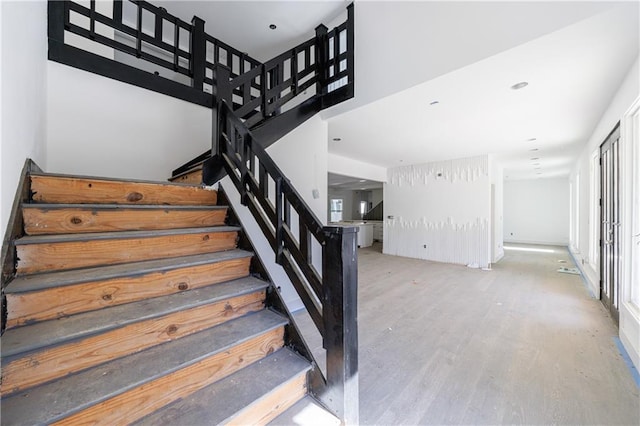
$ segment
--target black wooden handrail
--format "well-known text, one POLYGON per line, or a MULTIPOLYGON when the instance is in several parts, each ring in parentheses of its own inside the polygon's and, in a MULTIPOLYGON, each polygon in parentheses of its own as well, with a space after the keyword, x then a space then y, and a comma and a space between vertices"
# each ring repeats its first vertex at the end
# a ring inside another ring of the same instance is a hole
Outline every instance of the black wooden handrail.
POLYGON ((240 194, 242 204, 248 207, 273 250, 276 262, 283 267, 322 337, 326 353, 327 373, 325 377, 317 367, 314 371, 316 379, 311 382, 311 390, 326 406, 347 423, 357 424, 358 415, 357 286, 357 227, 325 227, 315 215, 255 137, 242 119, 236 115, 226 100, 221 99, 216 110, 217 155, 221 158, 228 175, 240 194), (313 240, 322 247, 322 272, 316 271, 312 250, 313 240))

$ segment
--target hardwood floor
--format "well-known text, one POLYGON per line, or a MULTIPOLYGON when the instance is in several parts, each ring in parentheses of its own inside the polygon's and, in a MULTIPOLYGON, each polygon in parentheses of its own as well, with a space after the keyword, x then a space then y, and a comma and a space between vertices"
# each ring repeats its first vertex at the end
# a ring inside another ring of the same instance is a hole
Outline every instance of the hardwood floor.
MULTIPOLYGON (((553 252, 507 251, 505 257, 488 272, 460 266, 382 255, 379 244, 359 251, 359 337, 360 423, 365 424, 392 425, 433 424, 640 424, 640 393, 614 343, 617 330, 599 301, 591 297, 579 276, 556 272, 562 266, 574 267, 566 248, 560 247, 543 247, 553 252)), ((320 349, 320 341, 316 341, 315 350, 320 349)), ((299 316, 301 324, 309 323, 299 316)))

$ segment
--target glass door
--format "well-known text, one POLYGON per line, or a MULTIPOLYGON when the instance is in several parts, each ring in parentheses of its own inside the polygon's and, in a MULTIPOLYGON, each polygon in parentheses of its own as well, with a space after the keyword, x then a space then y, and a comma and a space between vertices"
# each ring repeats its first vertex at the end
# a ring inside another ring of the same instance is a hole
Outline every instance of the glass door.
POLYGON ((621 276, 620 241, 620 152, 619 141, 620 137, 619 124, 614 129, 600 147, 601 179, 601 265, 600 298, 617 324, 619 320, 619 288, 621 276))

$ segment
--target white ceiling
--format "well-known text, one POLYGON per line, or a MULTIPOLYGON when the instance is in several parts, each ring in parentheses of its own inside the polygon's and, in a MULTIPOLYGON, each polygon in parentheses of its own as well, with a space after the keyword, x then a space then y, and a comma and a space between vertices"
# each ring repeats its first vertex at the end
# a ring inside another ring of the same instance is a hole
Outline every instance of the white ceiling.
MULTIPOLYGON (((322 113, 329 124, 329 152, 387 167, 494 153, 509 179, 566 176, 622 80, 638 55, 640 2, 533 2, 357 1, 355 6, 356 26, 356 98, 322 113), (518 91, 511 90, 510 85, 526 80, 530 86, 518 91)), ((189 21, 193 13, 205 19, 207 32, 261 60, 265 60, 312 36, 314 27, 322 22, 328 23, 342 13, 348 2, 341 1, 219 2, 173 1, 163 5, 171 12, 189 21), (275 31, 267 29, 271 22, 279 26, 275 31)))
MULTIPOLYGON (((494 153, 509 179, 566 176, 615 92, 638 54, 638 3, 609 5, 607 9, 598 14, 414 86, 408 89, 329 118, 329 152, 387 167, 494 153), (530 86, 517 91, 511 90, 510 85, 526 80, 530 86), (341 138, 341 142, 332 142, 335 137, 341 138)), ((471 30, 465 33, 471 40, 478 32, 471 30)), ((509 13, 504 13, 500 19, 513 19, 509 13)), ((444 34, 438 38, 448 45, 448 40, 444 34)), ((393 70, 387 70, 389 79, 394 76, 393 70)))
POLYGON ((359 178, 341 175, 333 173, 328 173, 328 186, 334 188, 344 190, 364 190, 383 189, 383 183, 359 178))
POLYGON ((264 62, 293 47, 313 37, 317 26, 322 23, 327 24, 343 13, 348 3, 338 0, 314 1, 299 0, 295 1, 246 1, 242 0, 228 1, 193 1, 189 0, 157 1, 151 0, 153 4, 165 7, 169 13, 179 17, 189 23, 194 15, 204 19, 206 32, 239 50, 248 53, 254 58, 264 62), (269 29, 269 24, 274 24, 278 27, 274 30, 269 29))

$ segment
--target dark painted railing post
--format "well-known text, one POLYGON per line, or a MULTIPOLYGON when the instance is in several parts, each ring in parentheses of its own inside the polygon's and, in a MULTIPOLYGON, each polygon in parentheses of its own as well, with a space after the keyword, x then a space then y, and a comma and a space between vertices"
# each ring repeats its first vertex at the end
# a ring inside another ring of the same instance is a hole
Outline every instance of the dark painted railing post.
POLYGON ((48 40, 64 44, 64 32, 66 3, 62 1, 48 1, 48 40))
POLYGON ((281 265, 282 263, 283 250, 284 246, 283 242, 284 222, 284 205, 283 178, 278 176, 275 180, 275 210, 276 214, 275 229, 275 239, 276 243, 275 254, 275 262, 281 265))
POLYGON ((226 126, 226 113, 223 113, 220 102, 225 101, 230 104, 232 97, 231 89, 229 84, 230 78, 230 70, 225 66, 216 63, 213 69, 213 85, 212 108, 212 131, 211 136, 212 140, 211 153, 211 157, 204 162, 203 167, 203 183, 210 185, 216 182, 223 177, 220 173, 223 168, 220 143, 221 137, 221 127, 226 126))
POLYGON ((327 31, 328 29, 325 25, 321 24, 315 29, 316 34, 315 51, 315 64, 317 72, 316 93, 318 95, 323 95, 326 88, 326 83, 328 76, 328 71, 327 67, 329 50, 328 52, 328 42, 327 31))
POLYGON ((113 3, 113 18, 116 23, 122 23, 122 19, 123 7, 122 0, 114 0, 113 3))
POLYGON ((195 15, 192 20, 192 28, 190 42, 191 52, 191 61, 192 87, 199 90, 203 90, 206 64, 206 37, 204 29, 205 21, 195 15))
POLYGON ((231 89, 229 85, 230 75, 230 69, 220 64, 214 65, 213 76, 213 94, 212 117, 212 155, 220 154, 219 139, 219 127, 221 118, 219 108, 220 107, 219 103, 224 100, 231 103, 231 89))
POLYGON ((352 2, 347 8, 348 13, 347 26, 347 66, 348 80, 350 96, 353 96, 355 91, 355 26, 354 5, 352 2))
POLYGON ((324 342, 327 360, 327 378, 326 389, 321 398, 346 424, 358 425, 359 420, 358 347, 357 306, 357 227, 324 227, 324 233, 326 238, 323 248, 323 300, 324 342))

